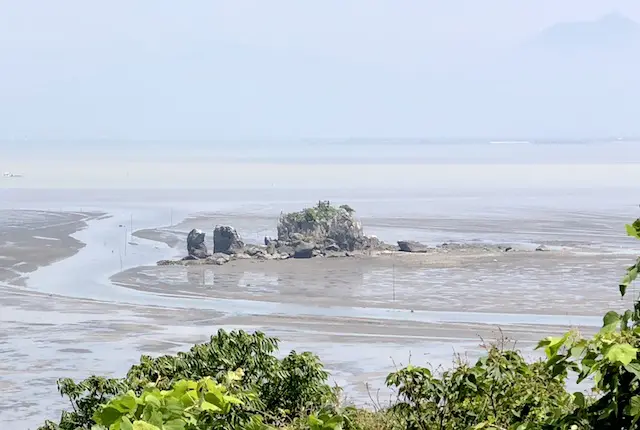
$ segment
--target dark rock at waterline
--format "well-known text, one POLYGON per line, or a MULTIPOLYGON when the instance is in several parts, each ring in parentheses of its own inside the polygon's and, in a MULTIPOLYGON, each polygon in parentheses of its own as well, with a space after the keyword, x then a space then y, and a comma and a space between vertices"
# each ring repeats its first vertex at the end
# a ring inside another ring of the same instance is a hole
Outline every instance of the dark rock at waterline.
POLYGON ((242 251, 244 247, 244 244, 240 238, 235 228, 228 226, 216 226, 214 230, 214 253, 234 254, 242 251))
POLYGON ((421 252, 428 252, 428 247, 421 243, 414 241, 398 241, 398 246, 400 251, 416 253, 421 252))
POLYGON ((293 258, 312 258, 316 249, 315 243, 307 242, 300 242, 295 248, 293 258))
POLYGON ((194 229, 189 232, 187 239, 187 247, 188 255, 187 259, 204 259, 208 257, 208 251, 205 242, 205 233, 198 229, 194 229))
POLYGON ((545 245, 541 245, 539 246, 534 250, 537 251, 544 252, 549 251, 549 247, 548 249, 545 245))

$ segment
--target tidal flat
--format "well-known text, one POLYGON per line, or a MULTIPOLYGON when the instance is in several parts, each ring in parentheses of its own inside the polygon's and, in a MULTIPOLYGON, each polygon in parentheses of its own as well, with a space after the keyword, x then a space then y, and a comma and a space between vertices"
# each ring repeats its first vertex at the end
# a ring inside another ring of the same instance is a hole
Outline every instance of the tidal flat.
MULTIPOLYGON (((620 301, 616 285, 625 268, 640 252, 637 243, 624 235, 624 224, 637 216, 636 192, 626 186, 638 181, 636 164, 614 164, 540 165, 393 165, 380 160, 378 165, 279 163, 243 163, 216 165, 217 154, 206 160, 158 161, 145 152, 143 161, 102 158, 100 166, 88 155, 80 162, 58 153, 16 161, 10 168, 25 174, 0 190, 0 412, 0 428, 34 429, 46 419, 56 420, 68 403, 57 394, 55 380, 64 377, 80 379, 94 374, 120 376, 144 354, 157 355, 177 352, 207 339, 219 329, 261 330, 281 339, 280 353, 308 350, 318 354, 350 401, 367 405, 371 394, 384 400, 391 394, 383 387, 386 374, 406 362, 448 367, 457 352, 472 359, 482 353, 481 343, 506 337, 531 358, 539 355, 532 348, 539 339, 575 327, 587 334, 597 329, 606 310, 628 308, 631 299, 620 301), (388 255, 375 257, 272 261, 236 261, 220 267, 158 267, 156 261, 184 257, 186 236, 191 228, 201 228, 210 238, 215 224, 233 225, 246 242, 259 243, 264 236, 274 236, 278 215, 314 204, 320 199, 351 205, 368 233, 390 243, 413 239, 433 246, 444 242, 467 243, 474 247, 422 255, 388 255), (478 251, 483 244, 512 246, 516 252, 478 251), (203 171, 203 180, 194 184, 192 170, 203 171), (532 251, 543 244, 550 252, 532 251), (228 184, 217 177, 235 178, 228 184), (291 178, 302 178, 290 187, 291 178)), ((425 158, 433 148, 417 148, 425 158)))

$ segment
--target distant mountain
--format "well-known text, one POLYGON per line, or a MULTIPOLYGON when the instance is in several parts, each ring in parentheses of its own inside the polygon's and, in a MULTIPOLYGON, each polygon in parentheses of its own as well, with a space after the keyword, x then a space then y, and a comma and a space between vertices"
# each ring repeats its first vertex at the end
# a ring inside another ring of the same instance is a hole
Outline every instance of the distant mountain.
POLYGON ((569 54, 581 51, 593 52, 600 51, 619 51, 640 46, 640 24, 618 13, 611 13, 593 21, 569 22, 556 24, 540 32, 533 38, 522 45, 519 49, 534 49, 547 50, 553 52, 569 54))
POLYGON ((461 117, 474 119, 464 121, 468 129, 496 130, 503 134, 540 136, 579 136, 640 134, 640 78, 640 24, 619 14, 613 13, 593 21, 560 23, 544 29, 505 54, 467 71, 454 82, 447 83, 450 104, 454 104, 461 117))

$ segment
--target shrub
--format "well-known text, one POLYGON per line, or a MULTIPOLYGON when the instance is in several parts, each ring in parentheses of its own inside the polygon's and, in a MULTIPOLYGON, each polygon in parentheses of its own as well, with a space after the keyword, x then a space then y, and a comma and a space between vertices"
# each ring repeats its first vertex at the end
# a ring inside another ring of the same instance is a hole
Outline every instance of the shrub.
POLYGON ((220 383, 225 382, 230 372, 242 368, 245 376, 239 382, 238 398, 243 401, 242 408, 248 413, 258 414, 268 423, 281 424, 299 416, 306 416, 309 412, 336 403, 336 394, 327 383, 328 375, 318 358, 310 353, 297 354, 294 350, 281 361, 273 355, 277 350, 278 340, 258 332, 251 334, 241 331, 228 332, 221 330, 206 343, 195 345, 187 352, 153 358, 148 356, 142 356, 139 364, 133 366, 124 379, 106 379, 93 376, 79 383, 67 379, 59 381, 59 392, 70 399, 73 412, 63 412, 59 426, 49 421, 40 430, 58 429, 62 430, 89 429, 94 423, 93 416, 99 405, 130 390, 139 396, 150 383, 160 390, 169 390, 179 380, 199 380, 209 377, 220 383))
POLYGON ((463 363, 437 377, 427 368, 410 365, 388 376, 387 384, 398 389, 398 402, 390 408, 407 429, 463 429, 478 426, 496 426, 501 428, 543 421, 559 407, 568 403, 569 397, 564 389, 564 380, 562 376, 553 376, 541 361, 528 365, 518 351, 500 349, 492 345, 488 350, 488 355, 481 357, 473 367, 463 363))

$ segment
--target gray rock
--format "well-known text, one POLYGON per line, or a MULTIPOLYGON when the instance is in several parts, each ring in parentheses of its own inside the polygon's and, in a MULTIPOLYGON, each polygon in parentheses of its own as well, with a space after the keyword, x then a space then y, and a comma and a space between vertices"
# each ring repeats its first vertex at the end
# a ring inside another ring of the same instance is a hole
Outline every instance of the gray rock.
POLYGON ((240 238, 236 230, 230 226, 216 226, 214 230, 214 253, 236 254, 241 252, 244 248, 244 244, 240 238))
POLYGON ((327 252, 338 252, 340 251, 340 247, 335 243, 330 243, 324 247, 324 250, 327 252))
POLYGON ((340 250, 351 251, 365 248, 368 244, 361 225, 353 215, 353 210, 347 206, 334 207, 328 202, 321 201, 315 207, 305 209, 301 211, 284 214, 280 217, 277 228, 279 241, 292 243, 296 246, 296 241, 312 242, 320 244, 335 243, 340 250))
POLYGON ((250 246, 245 248, 245 253, 253 257, 263 256, 263 255, 267 254, 267 253, 266 249, 256 246, 250 246))
POLYGON ((296 246, 293 257, 296 258, 313 258, 316 246, 314 243, 308 242, 302 242, 296 246))
POLYGON ((398 246, 401 250, 399 251, 416 253, 421 252, 427 252, 429 248, 425 245, 415 241, 398 241, 398 246))
POLYGON ((231 259, 232 258, 228 255, 223 253, 215 253, 206 259, 209 264, 222 265, 228 263, 231 259))
POLYGON ((545 252, 550 250, 544 245, 541 245, 539 246, 534 250, 537 251, 543 251, 545 252))
POLYGON ((277 252, 278 252, 281 254, 285 254, 289 256, 293 256, 295 254, 295 250, 294 247, 287 245, 282 245, 277 248, 277 252))
POLYGON ((189 232, 187 239, 187 243, 188 259, 204 259, 208 257, 208 251, 205 242, 205 233, 198 229, 194 229, 189 232))

